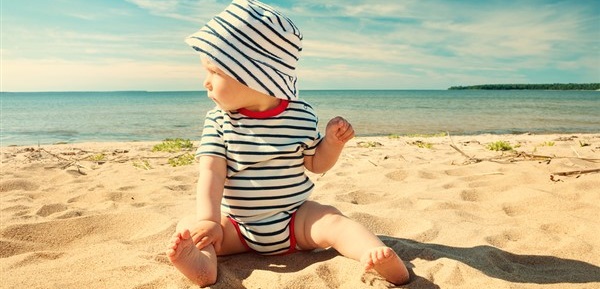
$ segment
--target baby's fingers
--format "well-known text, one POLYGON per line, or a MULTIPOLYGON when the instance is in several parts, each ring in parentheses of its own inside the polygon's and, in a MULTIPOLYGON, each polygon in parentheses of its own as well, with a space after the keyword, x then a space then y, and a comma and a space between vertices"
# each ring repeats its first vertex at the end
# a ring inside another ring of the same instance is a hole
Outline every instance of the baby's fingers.
POLYGON ((210 243, 210 236, 204 233, 196 233, 192 235, 193 244, 194 243, 197 247, 201 248, 198 246, 205 247, 206 245, 206 243, 210 243))
POLYGON ((330 132, 338 131, 341 127, 343 127, 345 122, 346 122, 343 118, 338 116, 330 120, 327 125, 326 128, 327 131, 330 132))
POLYGON ((352 126, 348 123, 344 130, 339 132, 338 136, 337 136, 339 140, 343 142, 347 142, 349 140, 354 137, 354 130, 352 126))
POLYGON ((200 250, 204 248, 210 244, 211 244, 211 241, 209 237, 207 236, 205 236, 197 242, 195 244, 196 247, 200 250))

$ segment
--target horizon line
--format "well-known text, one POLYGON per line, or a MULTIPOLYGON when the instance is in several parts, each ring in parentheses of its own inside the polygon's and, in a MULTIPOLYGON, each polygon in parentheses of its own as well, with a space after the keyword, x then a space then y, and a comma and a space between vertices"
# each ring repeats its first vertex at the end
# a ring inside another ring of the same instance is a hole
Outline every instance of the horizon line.
MULTIPOLYGON (((63 90, 48 90, 46 91, 42 90, 37 91, 0 91, 0 93, 50 93, 73 92, 102 92, 106 93, 113 92, 206 92, 206 90, 63 90)), ((388 89, 376 88, 372 89, 368 88, 354 89, 343 89, 331 88, 329 89, 306 89, 300 90, 300 92, 305 91, 388 91, 411 90, 422 90, 426 91, 431 90, 448 90, 448 88, 437 88, 429 88, 425 89, 419 88, 420 89, 413 88, 395 89, 388 89)))

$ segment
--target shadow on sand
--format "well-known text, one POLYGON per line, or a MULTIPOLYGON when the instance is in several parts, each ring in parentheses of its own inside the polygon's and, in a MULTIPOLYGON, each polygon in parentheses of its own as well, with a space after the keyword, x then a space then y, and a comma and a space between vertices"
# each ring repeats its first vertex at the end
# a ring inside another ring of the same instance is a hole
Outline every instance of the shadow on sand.
MULTIPOLYGON (((596 282, 600 282, 600 267, 581 261, 541 255, 519 255, 504 251, 495 247, 482 245, 468 248, 455 247, 437 244, 417 242, 413 240, 384 236, 380 236, 386 245, 394 249, 407 264, 416 259, 433 260, 444 258, 455 260, 471 267, 490 277, 513 283, 532 283, 543 284, 572 283, 576 284, 596 282)), ((209 288, 246 288, 242 282, 256 270, 265 270, 282 273, 291 273, 298 272, 316 263, 325 262, 339 255, 335 250, 326 250, 318 252, 301 252, 289 255, 266 257, 251 253, 220 258, 219 264, 219 281, 209 288)), ((408 264, 411 275, 411 283, 396 288, 417 289, 439 289, 440 287, 424 277, 415 275, 412 269, 412 264, 408 264)), ((285 287, 293 288, 304 288, 300 279, 307 277, 298 275, 299 280, 285 287)), ((322 276, 325 281, 327 276, 322 276)))
POLYGON ((600 267, 581 261, 541 255, 519 255, 504 251, 495 247, 482 245, 468 248, 453 247, 438 244, 424 243, 411 240, 384 236, 380 236, 384 243, 393 248, 404 261, 411 261, 415 259, 434 260, 444 258, 456 260, 478 270, 488 276, 515 283, 531 283, 544 284, 567 283, 581 283, 600 282, 600 267))
MULTIPOLYGON (((243 283, 255 270, 282 273, 294 273, 299 272, 312 265, 325 262, 336 257, 340 256, 336 250, 326 250, 311 252, 300 252, 288 255, 280 256, 263 256, 253 253, 248 253, 223 257, 219 258, 219 279, 216 284, 210 287, 212 289, 246 289, 243 283)), ((337 288, 340 284, 336 284, 335 277, 328 276, 329 271, 326 269, 319 270, 310 276, 304 274, 300 275, 289 283, 283 284, 273 284, 273 286, 284 286, 281 288, 308 289, 313 289, 308 281, 307 283, 305 278, 316 278, 320 279, 326 288, 337 288)), ((409 271, 411 271, 411 283, 402 286, 392 288, 421 289, 439 289, 441 288, 425 278, 415 275, 409 264, 409 271)), ((391 285, 381 278, 372 274, 368 274, 362 277, 358 276, 355 277, 362 279, 365 284, 372 284, 377 288, 388 287, 385 285, 391 285), (379 283, 381 286, 375 285, 379 283)))

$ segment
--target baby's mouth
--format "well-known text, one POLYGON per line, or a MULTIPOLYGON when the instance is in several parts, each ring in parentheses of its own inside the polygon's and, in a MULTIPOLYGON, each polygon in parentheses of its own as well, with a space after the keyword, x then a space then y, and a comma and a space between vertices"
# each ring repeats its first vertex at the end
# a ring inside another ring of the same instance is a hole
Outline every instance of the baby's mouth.
POLYGON ((212 101, 217 102, 216 100, 212 95, 208 94, 207 93, 207 97, 212 100, 212 101))

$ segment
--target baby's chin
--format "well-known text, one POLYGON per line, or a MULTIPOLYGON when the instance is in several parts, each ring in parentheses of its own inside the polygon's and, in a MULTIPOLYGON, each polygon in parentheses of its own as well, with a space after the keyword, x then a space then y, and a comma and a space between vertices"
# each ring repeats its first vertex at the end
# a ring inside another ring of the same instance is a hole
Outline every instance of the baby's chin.
POLYGON ((211 99, 219 109, 224 110, 226 110, 220 103, 215 100, 216 99, 211 98, 211 99))
POLYGON ((216 105, 220 110, 225 111, 237 111, 237 109, 233 109, 224 107, 217 102, 215 102, 216 105))

